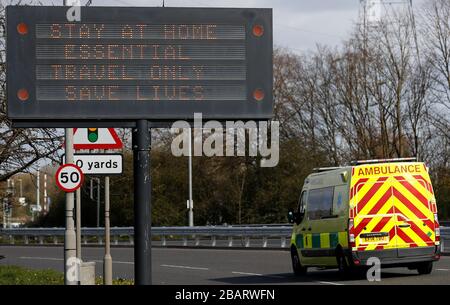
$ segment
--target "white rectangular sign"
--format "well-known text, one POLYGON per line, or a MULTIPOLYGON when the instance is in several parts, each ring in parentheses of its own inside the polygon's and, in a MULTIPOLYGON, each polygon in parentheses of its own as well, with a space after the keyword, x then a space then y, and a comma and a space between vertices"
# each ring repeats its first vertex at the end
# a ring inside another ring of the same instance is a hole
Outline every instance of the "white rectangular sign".
MULTIPOLYGON (((122 174, 123 166, 123 158, 121 154, 74 154, 74 164, 81 168, 83 174, 88 175, 113 175, 122 174)), ((65 162, 65 155, 63 155, 63 165, 65 162)))

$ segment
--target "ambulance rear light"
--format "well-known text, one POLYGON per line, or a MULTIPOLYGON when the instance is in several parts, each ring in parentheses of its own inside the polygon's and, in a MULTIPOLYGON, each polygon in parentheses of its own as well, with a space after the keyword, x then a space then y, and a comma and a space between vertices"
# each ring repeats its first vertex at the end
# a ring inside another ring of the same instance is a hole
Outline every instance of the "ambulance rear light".
POLYGON ((355 238, 354 234, 349 234, 349 241, 352 247, 356 246, 355 245, 355 238))
POLYGON ((349 247, 351 248, 355 247, 355 236, 353 232, 354 222, 354 220, 353 219, 349 219, 348 224, 348 229, 349 247))
POLYGON ((353 161, 352 160, 351 165, 360 165, 378 163, 383 163, 402 162, 417 162, 417 158, 415 157, 410 157, 406 158, 399 158, 381 159, 363 160, 353 161))
POLYGON ((435 240, 436 242, 440 242, 440 229, 438 220, 438 216, 436 212, 434 215, 435 225, 435 240))
POLYGON ((440 242, 440 229, 441 228, 437 227, 435 229, 435 242, 440 242))

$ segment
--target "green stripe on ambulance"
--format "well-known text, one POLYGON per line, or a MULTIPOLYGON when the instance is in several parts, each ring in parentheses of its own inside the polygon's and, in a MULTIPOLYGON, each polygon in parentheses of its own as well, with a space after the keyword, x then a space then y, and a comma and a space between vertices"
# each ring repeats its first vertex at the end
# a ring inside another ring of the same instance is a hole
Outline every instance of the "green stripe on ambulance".
POLYGON ((330 233, 323 233, 301 234, 297 234, 295 237, 295 241, 296 247, 301 249, 308 248, 316 249, 323 248, 336 248, 338 244, 344 247, 348 246, 347 232, 334 232, 330 233))

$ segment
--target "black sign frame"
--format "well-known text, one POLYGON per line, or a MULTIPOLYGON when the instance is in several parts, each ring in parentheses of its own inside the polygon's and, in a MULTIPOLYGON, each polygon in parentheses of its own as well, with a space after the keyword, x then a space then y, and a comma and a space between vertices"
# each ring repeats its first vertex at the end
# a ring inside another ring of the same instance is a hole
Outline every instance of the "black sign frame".
MULTIPOLYGON (((192 121, 195 113, 201 113, 204 120, 267 120, 272 117, 273 109, 272 93, 273 79, 272 58, 273 54, 272 9, 246 8, 173 8, 127 7, 81 7, 81 23, 117 23, 176 24, 208 23, 245 25, 246 100, 212 101, 166 101, 148 102, 128 100, 102 102, 84 101, 36 101, 36 24, 49 23, 67 23, 66 14, 68 7, 22 6, 7 6, 7 76, 8 116, 15 127, 133 127, 138 119, 148 119, 152 127, 164 127, 176 120, 192 121), (28 35, 19 35, 17 25, 24 22, 28 27, 28 35), (19 100, 18 91, 22 88, 28 88, 28 99, 24 101, 19 100), (261 25, 264 31, 262 36, 258 36, 253 33, 254 25, 261 25), (255 100, 255 89, 261 89, 264 94, 263 100, 255 100)), ((70 60, 75 64, 84 62, 81 60, 70 60)))

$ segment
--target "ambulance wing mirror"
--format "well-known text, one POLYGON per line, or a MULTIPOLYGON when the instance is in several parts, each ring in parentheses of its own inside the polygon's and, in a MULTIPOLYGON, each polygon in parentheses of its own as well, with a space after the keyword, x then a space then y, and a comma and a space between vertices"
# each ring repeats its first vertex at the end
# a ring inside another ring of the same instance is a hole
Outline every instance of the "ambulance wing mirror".
POLYGON ((293 222, 294 224, 294 213, 292 209, 291 208, 288 212, 287 219, 288 217, 288 222, 292 224, 293 222))
POLYGON ((291 208, 288 212, 288 222, 290 223, 294 223, 298 224, 303 220, 304 214, 305 213, 298 212, 294 212, 291 208))
POLYGON ((295 212, 293 210, 289 210, 288 213, 288 219, 289 223, 294 223, 295 221, 295 212))

